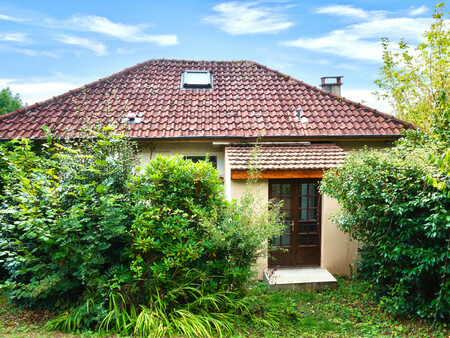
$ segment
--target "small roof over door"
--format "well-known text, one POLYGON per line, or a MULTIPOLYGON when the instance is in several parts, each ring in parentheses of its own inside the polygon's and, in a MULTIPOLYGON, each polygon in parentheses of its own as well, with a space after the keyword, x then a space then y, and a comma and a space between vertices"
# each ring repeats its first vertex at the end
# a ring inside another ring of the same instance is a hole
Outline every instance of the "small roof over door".
MULTIPOLYGON (((322 177, 324 170, 339 166, 344 162, 346 154, 344 150, 333 143, 320 143, 316 144, 291 146, 261 146, 254 160, 258 169, 262 171, 260 178, 317 178, 322 177)), ((248 177, 246 173, 250 166, 251 158, 253 147, 249 146, 231 146, 226 148, 226 152, 232 174, 232 179, 244 179, 248 177)))

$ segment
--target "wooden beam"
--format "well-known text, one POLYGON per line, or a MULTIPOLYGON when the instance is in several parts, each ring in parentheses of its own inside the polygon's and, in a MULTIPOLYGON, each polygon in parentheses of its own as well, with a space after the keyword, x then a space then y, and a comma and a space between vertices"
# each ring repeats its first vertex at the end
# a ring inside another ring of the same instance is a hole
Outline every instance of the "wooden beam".
MULTIPOLYGON (((278 179, 287 178, 285 179, 292 178, 323 178, 323 169, 316 169, 314 170, 268 170, 262 171, 258 178, 261 179, 278 179)), ((249 175, 247 171, 243 170, 231 170, 231 179, 248 179, 249 175)))

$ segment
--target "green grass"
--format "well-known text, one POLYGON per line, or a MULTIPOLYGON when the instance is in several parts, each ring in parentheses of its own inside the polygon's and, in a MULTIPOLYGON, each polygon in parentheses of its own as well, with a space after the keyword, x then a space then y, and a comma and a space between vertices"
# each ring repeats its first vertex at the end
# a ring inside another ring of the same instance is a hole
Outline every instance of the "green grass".
POLYGON ((275 328, 269 329, 257 320, 248 320, 238 328, 242 337, 316 337, 320 336, 329 337, 390 337, 394 336, 413 337, 450 337, 449 327, 445 324, 440 324, 433 328, 431 324, 420 320, 408 318, 395 318, 386 314, 370 296, 370 286, 364 283, 356 281, 350 281, 344 278, 338 278, 338 290, 332 290, 303 292, 281 291, 267 291, 266 287, 261 285, 250 291, 250 300, 252 304, 252 312, 258 314, 258 318, 276 318, 281 319, 275 328))
MULTIPOLYGON (((370 286, 360 282, 339 278, 338 290, 312 291, 308 292, 274 291, 268 291, 264 284, 257 284, 250 290, 247 300, 252 315, 243 317, 241 322, 236 322, 236 333, 232 337, 368 337, 450 337, 449 325, 441 324, 434 327, 429 323, 415 319, 405 318, 395 318, 384 313, 377 304, 370 298, 370 286)), ((0 336, 17 337, 71 337, 82 336, 87 337, 100 335, 90 332, 84 332, 78 335, 66 335, 55 333, 50 334, 43 329, 44 325, 54 314, 42 311, 21 310, 10 303, 5 296, 0 296, 0 336)))

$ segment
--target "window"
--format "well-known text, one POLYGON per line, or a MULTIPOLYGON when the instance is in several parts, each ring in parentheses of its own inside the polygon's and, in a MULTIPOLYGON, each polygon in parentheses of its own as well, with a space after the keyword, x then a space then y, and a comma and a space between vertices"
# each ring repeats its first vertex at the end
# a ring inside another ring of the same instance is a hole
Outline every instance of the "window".
POLYGON ((196 163, 200 161, 206 161, 207 157, 209 161, 212 164, 215 169, 217 169, 217 156, 184 156, 185 159, 188 159, 195 163, 196 163))
POLYGON ((212 73, 209 71, 201 71, 187 70, 182 74, 181 83, 181 88, 190 89, 212 89, 212 73))

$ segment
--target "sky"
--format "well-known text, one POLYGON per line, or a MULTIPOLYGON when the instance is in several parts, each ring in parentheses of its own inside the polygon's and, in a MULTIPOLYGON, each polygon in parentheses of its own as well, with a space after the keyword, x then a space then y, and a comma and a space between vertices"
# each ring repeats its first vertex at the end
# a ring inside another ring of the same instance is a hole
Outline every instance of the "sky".
POLYGON ((381 37, 388 37, 393 47, 402 38, 414 45, 422 41, 422 33, 429 28, 436 2, 428 0, 319 0, 313 1, 265 0, 257 1, 161 0, 129 0, 125 1, 81 0, 74 1, 56 0, 0 1, 0 89, 7 87, 29 105, 51 98, 150 59, 221 60, 251 60, 318 87, 322 76, 343 76, 342 96, 389 113, 391 109, 387 103, 378 101, 371 93, 378 88, 373 82, 378 78, 382 61, 381 37))

